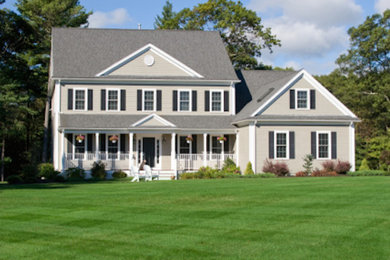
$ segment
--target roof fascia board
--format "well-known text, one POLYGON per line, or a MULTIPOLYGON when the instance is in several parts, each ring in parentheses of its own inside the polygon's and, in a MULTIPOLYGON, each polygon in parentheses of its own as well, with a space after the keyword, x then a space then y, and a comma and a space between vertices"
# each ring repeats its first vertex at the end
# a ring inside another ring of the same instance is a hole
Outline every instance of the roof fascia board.
POLYGON ((154 113, 151 114, 143 118, 132 124, 132 127, 136 127, 141 125, 149 120, 153 118, 157 120, 161 123, 165 125, 165 126, 176 127, 176 126, 167 120, 154 113))
POLYGON ((247 119, 245 120, 241 120, 233 122, 231 123, 234 124, 248 124, 251 122, 256 121, 259 123, 265 122, 276 123, 294 124, 301 123, 322 123, 326 124, 333 123, 344 123, 348 124, 352 122, 360 122, 360 120, 353 120, 343 119, 337 120, 333 119, 326 119, 322 120, 316 119, 311 120, 305 119, 300 120, 294 119, 287 119, 283 120, 279 119, 247 119))
POLYGON ((134 52, 105 69, 97 74, 95 75, 98 77, 104 76, 112 72, 127 63, 133 60, 149 50, 163 58, 167 61, 185 72, 192 77, 203 78, 205 78, 203 76, 184 64, 165 52, 153 45, 153 44, 150 43, 134 52))

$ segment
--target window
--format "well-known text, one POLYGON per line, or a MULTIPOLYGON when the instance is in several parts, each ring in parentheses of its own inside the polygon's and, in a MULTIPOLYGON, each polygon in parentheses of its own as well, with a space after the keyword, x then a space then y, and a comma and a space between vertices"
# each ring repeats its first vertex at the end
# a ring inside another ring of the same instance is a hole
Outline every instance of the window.
POLYGON ((275 132, 275 148, 276 146, 275 153, 275 158, 278 159, 288 159, 288 132, 275 132))
POLYGON ((108 90, 107 102, 107 106, 108 110, 114 111, 118 111, 119 105, 118 106, 119 100, 119 91, 117 90, 108 90))
POLYGON ((144 90, 143 93, 143 110, 146 111, 154 111, 155 109, 155 90, 144 90))
POLYGON ((179 111, 190 111, 191 103, 190 105, 191 94, 190 94, 191 92, 186 90, 182 91, 183 90, 179 91, 179 97, 178 95, 179 101, 179 111))
POLYGON ((317 140, 318 154, 318 158, 323 159, 330 159, 330 134, 327 132, 317 132, 317 140))
POLYGON ((138 140, 138 164, 142 163, 141 162, 141 158, 142 160, 141 156, 142 154, 141 149, 142 145, 141 140, 142 139, 138 140))
POLYGON ((210 137, 212 138, 212 147, 211 151, 212 149, 212 154, 221 154, 222 152, 222 144, 219 140, 218 142, 218 136, 214 136, 210 137))
POLYGON ((309 101, 309 90, 297 90, 296 101, 296 108, 299 109, 308 109, 309 101))
POLYGON ((75 104, 74 105, 75 110, 85 110, 86 96, 86 90, 84 89, 75 89, 74 92, 75 99, 74 100, 75 104))
POLYGON ((211 111, 222 111, 222 91, 211 91, 211 111))
POLYGON ((108 159, 118 159, 118 150, 119 144, 118 146, 119 140, 118 135, 107 135, 107 140, 108 144, 107 148, 108 154, 108 159))
POLYGON ((180 154, 189 154, 190 152, 190 143, 187 142, 186 137, 187 136, 180 136, 179 141, 179 150, 180 154))
POLYGON ((75 135, 73 136, 74 150, 74 159, 84 159, 84 156, 86 148, 86 135, 84 134, 75 135), (77 136, 81 137, 83 138, 77 138, 77 136))

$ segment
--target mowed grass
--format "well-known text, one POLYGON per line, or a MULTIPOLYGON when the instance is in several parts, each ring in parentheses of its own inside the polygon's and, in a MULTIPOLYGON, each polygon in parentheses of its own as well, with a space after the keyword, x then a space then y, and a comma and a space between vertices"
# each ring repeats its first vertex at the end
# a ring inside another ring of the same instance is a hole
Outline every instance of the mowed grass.
POLYGON ((201 258, 222 259, 390 259, 390 177, 340 177, 336 178, 299 178, 163 181, 148 183, 132 183, 121 181, 75 184, 41 184, 16 186, 0 185, 0 259, 197 259, 201 258))

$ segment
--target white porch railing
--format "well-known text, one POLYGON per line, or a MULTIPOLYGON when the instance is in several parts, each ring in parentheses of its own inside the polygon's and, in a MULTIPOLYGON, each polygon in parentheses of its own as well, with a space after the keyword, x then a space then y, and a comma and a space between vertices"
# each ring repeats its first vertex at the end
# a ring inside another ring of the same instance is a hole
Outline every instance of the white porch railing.
POLYGON ((228 158, 235 160, 235 154, 225 153, 227 154, 207 154, 206 157, 202 154, 178 154, 176 155, 177 167, 178 170, 196 170, 203 166, 209 166, 209 167, 221 169, 225 160, 228 158))
POLYGON ((95 153, 91 153, 88 152, 84 153, 73 153, 75 154, 69 153, 67 154, 65 160, 65 169, 76 167, 82 168, 88 170, 92 168, 94 162, 99 160, 103 162, 106 166, 106 170, 128 169, 129 157, 129 153, 113 153, 99 152, 97 157, 95 153))

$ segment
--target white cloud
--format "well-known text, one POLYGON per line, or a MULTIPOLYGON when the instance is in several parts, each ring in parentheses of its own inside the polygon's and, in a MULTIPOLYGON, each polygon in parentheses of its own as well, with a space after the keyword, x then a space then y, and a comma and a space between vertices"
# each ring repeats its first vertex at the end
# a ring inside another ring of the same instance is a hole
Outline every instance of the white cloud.
POLYGON ((125 8, 119 8, 109 12, 103 12, 97 11, 92 14, 89 18, 88 20, 90 29, 91 28, 98 28, 113 27, 123 25, 132 20, 130 16, 125 8))
POLYGON ((383 13, 386 9, 390 9, 390 0, 377 0, 375 3, 375 10, 379 13, 383 14, 383 13))

